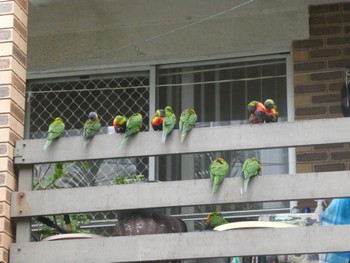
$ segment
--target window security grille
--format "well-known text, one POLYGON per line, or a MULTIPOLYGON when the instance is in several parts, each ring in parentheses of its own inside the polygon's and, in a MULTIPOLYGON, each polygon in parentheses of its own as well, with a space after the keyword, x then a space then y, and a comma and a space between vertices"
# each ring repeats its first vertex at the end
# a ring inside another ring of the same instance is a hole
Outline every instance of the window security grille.
MULTIPOLYGON (((149 105, 150 90, 149 85, 150 81, 148 72, 134 73, 112 76, 88 76, 77 79, 57 79, 29 81, 28 86, 28 110, 30 122, 27 138, 44 138, 50 122, 57 116, 62 116, 66 124, 66 136, 81 136, 83 124, 89 111, 96 110, 101 117, 102 133, 114 132, 110 126, 115 115, 122 114, 129 116, 136 111, 144 115, 143 130, 147 131, 150 116, 149 107, 163 108, 167 105, 171 105, 178 118, 184 108, 194 107, 199 117, 197 127, 219 126, 245 123, 247 119, 246 105, 252 100, 262 100, 272 97, 278 104, 281 122, 287 120, 287 87, 286 58, 278 58, 234 62, 223 62, 199 63, 183 66, 162 66, 157 70, 156 89, 156 105, 149 105)), ((239 176, 244 159, 253 156, 260 158, 263 163, 263 174, 288 173, 288 153, 287 148, 255 151, 236 151, 167 156, 156 157, 156 180, 179 180, 209 178, 208 169, 210 162, 219 155, 225 158, 231 166, 230 176, 239 176)), ((148 174, 149 158, 133 158, 131 159, 110 160, 65 164, 69 169, 70 176, 64 177, 57 182, 57 187, 79 187, 111 184, 116 175, 148 174)), ((249 205, 244 204, 237 206, 232 205, 174 208, 167 212, 188 221, 189 229, 202 229, 203 218, 212 210, 221 210, 226 217, 240 218, 258 214, 264 209, 268 208, 268 204, 257 204, 249 205)), ((92 213, 88 215, 90 223, 87 227, 91 232, 107 236, 112 234, 117 216, 116 211, 106 213, 92 213)), ((52 174, 53 165, 36 165, 36 178, 42 177, 44 173, 52 174)), ((289 204, 278 204, 278 208, 287 208, 289 204)))
MULTIPOLYGON (((237 61, 199 63, 176 66, 172 65, 161 67, 158 71, 158 85, 156 90, 157 98, 157 108, 162 108, 167 105, 172 105, 176 116, 180 116, 182 110, 189 107, 194 108, 198 116, 198 122, 196 127, 204 127, 246 124, 248 119, 247 104, 253 100, 264 101, 268 98, 274 99, 277 103, 281 121, 287 121, 287 88, 286 57, 253 60, 237 61)), ((190 154, 179 156, 158 156, 160 180, 176 180, 209 178, 208 166, 217 157, 223 157, 230 165, 230 176, 240 176, 243 163, 247 157, 258 157, 263 163, 263 175, 288 173, 288 149, 273 149, 271 150, 233 151, 212 153, 190 154)), ((210 206, 206 206, 191 208, 173 208, 171 214, 178 213, 180 217, 186 218, 180 214, 191 214, 204 217, 209 213, 216 210, 224 211, 226 218, 233 218, 241 220, 254 210, 256 215, 268 209, 288 209, 289 203, 275 203, 210 206)), ((201 229, 203 220, 196 220, 194 228, 201 229)), ((214 141, 221 138, 213 138, 214 141)))
MULTIPOLYGON (((118 114, 129 116, 136 112, 140 112, 143 116, 143 130, 149 130, 149 77, 148 72, 130 73, 119 76, 84 76, 74 79, 56 79, 28 81, 27 110, 29 121, 27 125, 27 137, 32 139, 45 137, 49 125, 55 117, 62 117, 66 126, 66 136, 81 136, 83 125, 87 118, 87 114, 91 111, 95 111, 99 114, 102 126, 101 133, 115 133, 112 126, 113 118, 118 114)), ((64 188, 75 187, 80 187, 112 184, 114 179, 118 175, 128 176, 142 174, 148 177, 148 158, 137 158, 114 160, 98 160, 86 162, 64 163, 64 170, 68 173, 49 188, 60 187, 64 188)), ((92 213, 87 216, 90 221, 89 228, 91 232, 108 236, 112 234, 116 216, 116 212, 92 213)), ((55 164, 35 165, 35 172, 34 185, 37 189, 45 186, 45 181, 37 183, 40 178, 47 178, 54 173, 55 164)), ((38 226, 34 224, 34 230, 38 226)), ((111 145, 110 147, 119 147, 111 145)))

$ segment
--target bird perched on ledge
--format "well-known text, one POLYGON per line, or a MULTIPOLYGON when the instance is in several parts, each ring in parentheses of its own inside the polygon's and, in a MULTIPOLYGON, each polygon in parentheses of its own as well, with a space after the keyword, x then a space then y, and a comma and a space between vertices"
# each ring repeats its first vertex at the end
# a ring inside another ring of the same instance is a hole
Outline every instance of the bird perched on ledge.
POLYGON ((264 103, 264 105, 266 109, 265 115, 265 119, 266 123, 277 122, 279 117, 279 114, 277 110, 277 106, 273 99, 267 99, 264 103))
POLYGON ((264 105, 260 102, 256 101, 251 101, 248 105, 249 120, 249 123, 252 124, 264 123, 265 121, 266 113, 266 109, 264 105))
POLYGON ((217 158, 211 162, 209 169, 210 177, 210 178, 212 182, 212 195, 214 195, 226 176, 227 176, 229 168, 229 166, 226 161, 222 158, 217 158))
POLYGON ((260 160, 257 160, 259 159, 252 157, 254 158, 250 158, 246 159, 244 163, 242 168, 242 172, 243 182, 241 190, 241 194, 247 192, 249 181, 250 183, 251 178, 261 174, 261 170, 262 166, 260 160))
POLYGON ((126 117, 121 115, 117 115, 114 119, 113 122, 113 126, 117 134, 118 133, 125 133, 126 127, 127 119, 126 117))
POLYGON ((196 110, 189 108, 191 109, 185 109, 181 114, 179 123, 179 127, 181 134, 181 143, 184 141, 187 135, 193 127, 194 127, 197 120, 197 115, 195 111, 196 110))
POLYGON ((164 143, 166 142, 167 136, 168 135, 172 132, 175 127, 176 123, 176 117, 171 107, 170 106, 166 106, 165 109, 165 116, 163 121, 163 125, 162 136, 161 142, 164 143))
POLYGON ((224 219, 221 213, 221 212, 216 211, 211 213, 207 216, 206 223, 209 227, 213 229, 218 226, 229 223, 228 221, 224 219))
POLYGON ((100 131, 101 125, 98 114, 95 112, 90 112, 88 116, 88 118, 84 124, 83 129, 84 146, 84 150, 88 144, 93 137, 100 131))
POLYGON ((163 127, 163 122, 165 115, 165 110, 163 109, 157 109, 152 119, 151 124, 154 131, 162 131, 163 127))
POLYGON ((49 126, 48 132, 47 139, 43 147, 43 150, 46 150, 51 143, 59 138, 64 134, 65 126, 64 122, 63 121, 60 117, 57 117, 49 126))
POLYGON ((141 131, 142 125, 142 115, 139 113, 135 113, 128 119, 126 125, 126 129, 124 137, 120 145, 120 147, 122 147, 130 137, 136 134, 141 131))

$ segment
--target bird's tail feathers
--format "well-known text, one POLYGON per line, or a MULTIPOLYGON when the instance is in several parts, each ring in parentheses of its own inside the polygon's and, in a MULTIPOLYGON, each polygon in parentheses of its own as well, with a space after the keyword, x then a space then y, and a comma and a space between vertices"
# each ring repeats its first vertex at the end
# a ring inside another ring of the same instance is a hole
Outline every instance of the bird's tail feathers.
POLYGON ((250 180, 248 177, 247 179, 243 179, 242 191, 240 192, 243 194, 247 192, 249 181, 250 180))
POLYGON ((167 133, 163 130, 161 141, 163 143, 167 142, 166 141, 167 133))
POLYGON ((186 136, 186 133, 181 133, 181 143, 185 140, 186 136))
POLYGON ((119 148, 122 148, 125 143, 127 142, 128 138, 129 137, 124 136, 124 137, 119 146, 119 148))
POLYGON ((215 176, 212 184, 212 195, 214 195, 217 191, 222 182, 223 181, 218 178, 216 177, 215 176))
POLYGON ((48 146, 52 143, 52 140, 46 140, 46 141, 43 147, 43 150, 47 150, 48 146))
POLYGON ((91 139, 84 139, 83 146, 84 151, 87 147, 87 146, 89 143, 91 139))
POLYGON ((218 185, 217 184, 213 184, 212 189, 212 194, 211 192, 212 196, 216 193, 216 192, 218 188, 218 185))

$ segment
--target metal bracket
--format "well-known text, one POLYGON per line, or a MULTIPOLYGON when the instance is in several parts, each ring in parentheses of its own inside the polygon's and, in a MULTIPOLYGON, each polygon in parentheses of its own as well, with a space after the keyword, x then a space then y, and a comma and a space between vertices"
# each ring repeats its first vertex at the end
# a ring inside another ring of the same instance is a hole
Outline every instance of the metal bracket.
POLYGON ((24 162, 25 160, 23 156, 24 156, 24 148, 26 145, 24 141, 19 140, 15 142, 17 143, 16 144, 14 154, 14 160, 15 164, 19 164, 24 162))

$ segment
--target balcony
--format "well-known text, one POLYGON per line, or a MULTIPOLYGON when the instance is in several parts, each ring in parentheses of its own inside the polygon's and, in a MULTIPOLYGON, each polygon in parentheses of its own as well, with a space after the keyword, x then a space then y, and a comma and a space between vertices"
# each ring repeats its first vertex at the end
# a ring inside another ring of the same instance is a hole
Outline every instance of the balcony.
POLYGON ((254 179, 247 194, 240 197, 241 177, 226 178, 217 195, 211 196, 210 191, 211 185, 208 179, 164 182, 141 184, 105 186, 37 191, 32 191, 33 168, 34 164, 87 160, 124 158, 128 157, 168 155, 216 151, 277 148, 342 143, 350 143, 350 126, 347 118, 340 118, 256 125, 239 125, 194 129, 183 144, 180 144, 180 136, 178 130, 174 131, 165 145, 160 143, 160 132, 143 132, 130 139, 125 148, 118 148, 122 138, 119 134, 101 135, 96 136, 85 151, 81 151, 82 137, 65 137, 52 144, 50 149, 46 152, 42 150, 45 140, 41 139, 17 141, 14 155, 18 171, 19 181, 18 192, 11 193, 11 217, 17 220, 16 242, 11 245, 10 262, 47 262, 48 256, 51 262, 127 262, 161 260, 173 260, 248 256, 338 252, 349 251, 348 238, 350 226, 320 226, 280 229, 246 229, 220 232, 210 231, 134 236, 112 237, 84 240, 64 240, 52 242, 30 242, 30 217, 46 215, 152 208, 163 208, 212 204, 243 203, 350 197, 350 171, 297 174, 287 174, 263 176, 254 179))

